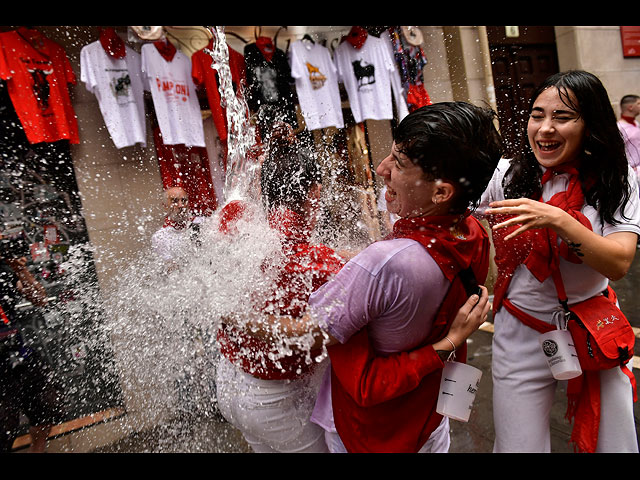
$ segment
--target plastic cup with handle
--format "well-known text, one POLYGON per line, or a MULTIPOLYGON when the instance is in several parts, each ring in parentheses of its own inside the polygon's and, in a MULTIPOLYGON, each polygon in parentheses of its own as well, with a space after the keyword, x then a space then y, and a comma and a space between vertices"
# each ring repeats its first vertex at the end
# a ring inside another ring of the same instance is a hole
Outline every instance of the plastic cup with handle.
POLYGON ((554 378, 558 380, 566 380, 574 378, 582 374, 582 372, 571 334, 568 330, 557 329, 541 334, 539 339, 542 350, 546 358, 554 378))
POLYGON ((463 363, 451 361, 446 361, 442 374, 436 411, 440 414, 459 421, 468 422, 471 411, 482 374, 482 371, 472 366, 463 363))

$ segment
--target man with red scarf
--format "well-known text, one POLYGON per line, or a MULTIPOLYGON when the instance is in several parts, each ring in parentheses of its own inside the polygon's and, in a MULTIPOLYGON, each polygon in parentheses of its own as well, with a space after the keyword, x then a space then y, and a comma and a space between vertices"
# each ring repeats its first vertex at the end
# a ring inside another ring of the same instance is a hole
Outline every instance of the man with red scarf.
POLYGON ((501 141, 493 125, 493 113, 463 102, 447 102, 424 107, 406 116, 397 128, 391 153, 376 169, 388 188, 385 197, 389 211, 400 216, 390 238, 373 244, 349 261, 336 276, 311 295, 306 317, 289 322, 278 318, 279 328, 298 335, 308 330, 318 333, 319 343, 327 343, 331 364, 318 396, 311 420, 324 428, 330 450, 334 452, 445 452, 449 446, 448 421, 435 412, 443 361, 457 348, 457 361, 465 361, 465 339, 479 327, 486 315, 486 289, 482 288, 481 304, 468 316, 472 306, 462 279, 468 273, 475 285, 484 283, 488 268, 489 242, 483 227, 468 212, 479 199, 501 157, 501 141))

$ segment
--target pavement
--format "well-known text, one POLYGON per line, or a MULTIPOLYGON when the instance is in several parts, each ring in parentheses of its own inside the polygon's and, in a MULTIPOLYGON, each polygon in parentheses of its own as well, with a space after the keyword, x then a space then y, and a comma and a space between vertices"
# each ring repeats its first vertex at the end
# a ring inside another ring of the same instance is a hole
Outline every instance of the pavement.
MULTIPOLYGON (((241 434, 215 413, 199 418, 175 418, 123 436, 121 432, 128 419, 126 413, 120 417, 59 435, 49 441, 47 452, 110 453, 251 453, 250 449, 241 434), (105 438, 116 438, 112 440, 105 443, 105 438)), ((493 326, 490 320, 468 339, 468 363, 483 372, 469 422, 451 421, 451 453, 491 453, 494 439, 492 402, 491 349, 493 326)), ((636 285, 640 285, 640 255, 638 255, 628 275, 622 280, 613 284, 618 296, 623 310, 636 330, 636 337, 640 337, 640 295, 636 294, 636 285)), ((566 391, 561 382, 558 389, 551 415, 551 453, 572 453, 573 449, 569 444, 571 426, 564 418, 567 404, 566 391)), ((640 432, 640 401, 634 404, 635 431, 640 432)), ((640 386, 640 358, 634 357, 634 373, 640 386)))

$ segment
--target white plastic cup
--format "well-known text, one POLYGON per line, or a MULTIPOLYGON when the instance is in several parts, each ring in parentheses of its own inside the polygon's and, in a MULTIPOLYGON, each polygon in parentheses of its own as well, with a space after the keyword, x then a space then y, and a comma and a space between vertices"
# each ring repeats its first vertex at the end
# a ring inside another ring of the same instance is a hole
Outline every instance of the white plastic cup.
POLYGON ((482 374, 481 370, 463 363, 447 361, 444 367, 441 379, 440 387, 436 411, 440 414, 459 421, 468 422, 482 374))
POLYGON ((542 350, 547 360, 553 376, 556 380, 566 380, 574 378, 582 374, 582 372, 571 334, 568 330, 555 330, 540 334, 539 340, 542 350))

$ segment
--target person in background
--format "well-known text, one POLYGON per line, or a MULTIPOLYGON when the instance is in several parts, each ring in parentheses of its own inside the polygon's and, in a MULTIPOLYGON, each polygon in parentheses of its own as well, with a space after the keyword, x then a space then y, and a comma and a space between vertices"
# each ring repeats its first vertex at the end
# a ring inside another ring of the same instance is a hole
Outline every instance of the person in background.
POLYGON ((640 125, 636 119, 640 112, 640 96, 636 95, 626 95, 621 98, 620 105, 621 115, 618 122, 618 126, 623 136, 625 143, 625 149, 628 161, 635 173, 637 179, 640 181, 640 125))
POLYGON ((197 239, 202 218, 194 215, 189 208, 189 197, 186 191, 180 186, 175 186, 165 189, 165 205, 166 213, 163 226, 153 234, 151 241, 152 249, 161 259, 167 263, 169 271, 178 267, 177 259, 187 253, 197 239))
MULTIPOLYGON (((494 289, 494 333, 492 350, 493 400, 495 435, 494 452, 550 452, 550 415, 558 382, 553 377, 539 343, 540 332, 555 325, 560 301, 552 276, 556 266, 561 273, 569 305, 603 294, 610 282, 623 278, 633 261, 640 227, 640 199, 634 174, 625 155, 625 148, 606 89, 595 75, 582 71, 567 71, 550 76, 533 94, 527 127, 519 153, 512 159, 502 159, 477 211, 484 214, 492 227, 498 273, 494 289)), ((632 383, 621 367, 608 370, 585 372, 580 377, 568 381, 568 417, 574 420, 571 441, 580 452, 639 452, 634 420, 632 383)))

